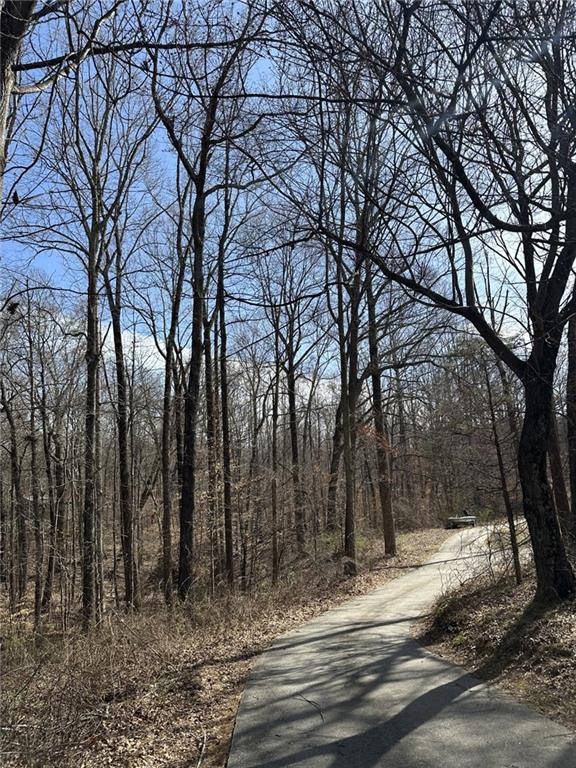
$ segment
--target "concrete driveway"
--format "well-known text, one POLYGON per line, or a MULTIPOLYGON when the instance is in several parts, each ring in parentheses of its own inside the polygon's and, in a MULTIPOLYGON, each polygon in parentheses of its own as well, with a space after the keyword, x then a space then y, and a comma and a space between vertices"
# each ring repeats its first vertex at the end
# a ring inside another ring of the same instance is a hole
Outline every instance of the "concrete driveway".
POLYGON ((410 625, 425 613, 443 589, 481 566, 480 546, 486 535, 482 528, 455 533, 426 565, 394 580, 375 591, 328 612, 279 639, 260 659, 250 678, 241 700, 227 768, 373 768, 576 768, 576 738, 568 731, 422 648, 410 636, 410 625))

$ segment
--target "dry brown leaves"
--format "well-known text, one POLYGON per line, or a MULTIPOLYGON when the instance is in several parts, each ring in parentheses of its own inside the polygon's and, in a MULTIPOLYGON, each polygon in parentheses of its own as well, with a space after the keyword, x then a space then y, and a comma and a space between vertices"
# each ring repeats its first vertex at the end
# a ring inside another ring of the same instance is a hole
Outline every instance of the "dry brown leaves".
POLYGON ((253 595, 236 595, 196 605, 192 616, 181 611, 170 614, 156 604, 137 616, 109 615, 98 630, 86 636, 79 632, 65 639, 45 637, 41 647, 34 647, 25 635, 17 633, 6 639, 3 689, 2 742, 3 765, 72 768, 100 768, 107 766, 134 768, 221 768, 225 764, 242 687, 258 655, 281 634, 347 599, 368 592, 432 555, 450 533, 444 530, 432 529, 400 535, 398 557, 384 559, 381 542, 364 545, 362 572, 354 578, 343 578, 338 563, 328 560, 318 565, 304 561, 275 588, 262 588, 253 595))
POLYGON ((496 584, 485 581, 472 592, 468 585, 441 600, 429 621, 418 629, 418 639, 438 654, 465 666, 483 679, 491 680, 531 707, 571 728, 576 730, 576 601, 572 600, 555 607, 533 607, 532 602, 535 590, 534 576, 530 573, 519 588, 509 580, 496 584))

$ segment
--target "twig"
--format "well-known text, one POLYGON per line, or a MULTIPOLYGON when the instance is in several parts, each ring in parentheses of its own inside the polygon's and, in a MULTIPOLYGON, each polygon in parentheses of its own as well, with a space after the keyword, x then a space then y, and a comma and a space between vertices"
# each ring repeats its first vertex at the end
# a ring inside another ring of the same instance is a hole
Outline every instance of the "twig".
POLYGON ((206 749, 207 737, 206 731, 201 722, 200 726, 202 730, 202 742, 198 759, 196 764, 196 768, 200 768, 204 755, 206 749))

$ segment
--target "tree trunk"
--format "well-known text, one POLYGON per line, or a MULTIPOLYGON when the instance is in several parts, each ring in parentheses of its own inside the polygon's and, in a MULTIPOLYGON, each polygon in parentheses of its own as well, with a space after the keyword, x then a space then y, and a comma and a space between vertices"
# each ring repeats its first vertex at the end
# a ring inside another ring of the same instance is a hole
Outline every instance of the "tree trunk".
POLYGON ((192 584, 193 570, 193 530, 195 514, 196 462, 196 443, 197 421, 200 387, 200 379, 203 351, 204 278, 203 273, 204 265, 205 207, 204 186, 206 168, 196 182, 196 197, 194 202, 192 218, 193 244, 194 257, 192 279, 193 294, 192 323, 192 345, 188 384, 184 397, 184 419, 182 481, 180 513, 179 567, 178 582, 178 591, 180 599, 185 599, 188 595, 192 584))
POLYGON ((548 480, 547 465, 547 449, 550 427, 552 399, 552 386, 556 348, 543 353, 539 361, 533 353, 527 364, 527 371, 523 381, 525 393, 525 407, 524 422, 520 439, 519 472, 524 498, 524 510, 530 533, 537 576, 537 588, 536 599, 541 600, 553 600, 564 599, 573 595, 575 591, 574 574, 568 561, 558 522, 554 503, 548 480))
POLYGON ((554 405, 553 402, 551 414, 550 429, 548 445, 548 455, 554 498, 559 521, 563 532, 568 532, 570 525, 570 504, 565 484, 558 427, 554 405))
POLYGON ((378 343, 378 330, 376 318, 376 302, 373 296, 370 271, 368 273, 368 281, 367 292, 368 296, 369 346, 372 388, 374 429, 376 436, 376 453, 378 472, 378 484, 383 532, 385 545, 385 553, 391 556, 396 554, 396 543, 395 526, 392 507, 391 481, 389 459, 390 446, 384 420, 381 376, 378 343))
POLYGON ((85 627, 89 626, 94 618, 96 602, 95 547, 95 519, 96 515, 95 500, 97 402, 99 350, 97 280, 96 257, 91 248, 88 270, 86 341, 85 439, 84 452, 84 497, 82 513, 82 608, 85 627))
POLYGON ((2 406, 8 422, 10 434, 10 456, 13 517, 15 532, 12 549, 12 566, 10 570, 11 586, 11 607, 13 611, 17 604, 24 596, 26 591, 28 571, 28 539, 25 510, 25 504, 22 491, 20 464, 20 458, 18 450, 18 439, 15 419, 11 405, 7 399, 4 384, 0 383, 2 406))
POLYGON ((172 494, 171 451, 172 390, 172 342, 169 334, 166 345, 166 353, 164 373, 161 449, 162 497, 162 583, 165 601, 169 607, 172 603, 173 584, 172 571, 172 494))
MULTIPOLYGON (((51 504, 50 525, 50 543, 42 603, 43 609, 49 609, 51 602, 55 575, 61 568, 62 547, 64 532, 64 497, 66 488, 65 484, 63 459, 60 438, 56 431, 59 427, 55 426, 52 436, 52 440, 54 447, 54 458, 53 462, 54 474, 53 508, 51 504)), ((46 445, 46 464, 52 466, 52 460, 49 454, 49 445, 46 445)))
POLYGON ((515 449, 518 450, 519 442, 520 429, 518 423, 518 417, 513 398, 513 394, 511 388, 509 374, 501 360, 496 358, 496 365, 503 390, 504 401, 510 434, 512 438, 515 449))
POLYGON ((338 319, 341 393, 342 405, 342 428, 345 486, 344 535, 344 572, 348 575, 357 575, 356 550, 354 488, 353 423, 354 418, 352 384, 355 380, 351 374, 351 363, 350 356, 356 353, 350 342, 347 355, 346 346, 347 335, 344 326, 344 317, 345 313, 342 284, 343 274, 339 263, 338 268, 338 319))
POLYGON ((191 358, 188 384, 184 396, 184 419, 182 483, 180 514, 180 527, 178 593, 181 599, 185 599, 188 595, 191 587, 193 574, 193 531, 195 512, 196 437, 201 365, 203 352, 202 332, 204 299, 203 292, 202 259, 195 258, 194 275, 194 287, 191 358))
POLYGON ((0 472, 0 585, 8 584, 10 571, 9 564, 9 525, 8 504, 5 495, 4 473, 0 472))
POLYGON ((278 342, 278 337, 276 333, 275 338, 275 373, 274 384, 272 396, 272 436, 271 459, 272 482, 271 495, 271 506, 272 518, 271 522, 272 530, 272 583, 276 584, 279 574, 278 529, 278 434, 279 409, 280 365, 278 342))
POLYGON ((286 366, 290 441, 294 516, 296 545, 298 550, 303 553, 305 546, 305 519, 301 484, 298 433, 298 423, 296 399, 296 374, 293 349, 289 340, 286 351, 287 357, 287 368, 286 366))
POLYGON ((224 253, 221 242, 218 267, 218 278, 217 299, 219 312, 220 334, 220 395, 222 439, 223 484, 224 540, 225 560, 224 564, 226 578, 230 588, 234 588, 234 555, 232 505, 231 490, 232 483, 231 470, 231 448, 229 414, 228 372, 227 361, 227 333, 225 311, 224 258, 224 253))
POLYGON ((28 358, 29 395, 30 463, 32 502, 32 515, 34 530, 35 556, 34 599, 34 627, 36 632, 40 632, 42 601, 43 553, 42 522, 42 507, 40 499, 38 455, 38 447, 36 431, 36 402, 35 389, 34 350, 31 315, 31 305, 28 301, 27 314, 28 358))
POLYGON ((123 344, 121 321, 121 251, 118 247, 116 258, 115 283, 113 288, 108 275, 104 275, 109 306, 111 312, 116 374, 116 417, 118 452, 120 514, 120 539, 125 581, 125 604, 127 609, 138 608, 138 604, 135 586, 135 569, 133 510, 129 447, 128 398, 128 391, 123 344))
POLYGON ((19 58, 22 42, 29 28, 36 3, 35 0, 5 0, 0 5, 0 169, 0 205, 3 197, 3 181, 6 168, 8 133, 10 118, 10 105, 11 95, 15 82, 15 78, 12 68, 19 58))
POLYGON ((566 386, 567 423, 569 471, 569 480, 571 499, 570 516, 568 520, 564 521, 565 527, 564 533, 568 547, 572 555, 576 555, 576 315, 571 315, 568 325, 568 368, 566 386))
MULTIPOLYGON (((46 610, 50 606, 54 573, 56 528, 56 491, 55 487, 53 458, 51 454, 51 437, 49 427, 47 407, 47 391, 45 377, 45 362, 41 354, 40 359, 40 388, 41 394, 39 407, 42 421, 42 438, 44 465, 47 483, 49 519, 50 524, 46 575, 42 590, 41 609, 46 610)), ((56 415, 55 422, 59 421, 56 415)))
POLYGON ((205 363, 205 392, 206 414, 206 433, 208 468, 207 504, 208 508, 208 533, 210 549, 210 580, 212 594, 215 588, 215 583, 217 554, 216 539, 218 517, 217 510, 218 489, 217 487, 216 428, 214 401, 213 366, 211 343, 211 324, 207 316, 207 310, 205 306, 204 315, 204 341, 205 363))
MULTIPOLYGON (((95 451, 94 516, 94 551, 95 573, 95 618, 97 622, 101 621, 104 602, 105 587, 104 582, 104 521, 103 516, 104 508, 102 503, 103 497, 103 462, 102 439, 102 426, 101 413, 102 403, 100 393, 100 384, 101 368, 106 364, 103 359, 97 369, 96 390, 96 418, 95 451)), ((99 350, 101 347, 101 338, 99 338, 99 350)))
POLYGON ((411 500, 411 483, 408 468, 408 441, 406 425, 406 418, 403 392, 399 369, 395 369, 395 391, 397 403, 398 423, 398 436, 394 443, 396 448, 397 455, 396 466, 396 470, 399 476, 397 483, 400 485, 402 497, 407 500, 411 500))
POLYGON ((174 391, 173 400, 173 426, 175 439, 176 455, 176 477, 178 488, 182 489, 184 452, 183 425, 185 377, 184 367, 174 361, 173 366, 172 375, 174 391))
POLYGON ((491 423, 496 452, 503 497, 509 530, 514 569, 516 583, 520 584, 522 580, 522 573, 513 511, 508 488, 506 473, 496 421, 496 415, 493 401, 492 390, 488 371, 485 369, 486 382, 491 423))
POLYGON ((343 431, 345 482, 345 504, 344 527, 344 570, 347 575, 353 575, 357 574, 356 551, 355 522, 354 491, 354 478, 352 442, 352 416, 348 397, 346 396, 343 411, 343 431))
MULTIPOLYGON (((175 339, 179 320, 181 301, 188 254, 188 249, 183 246, 183 230, 185 218, 184 203, 187 199, 189 185, 187 185, 180 201, 176 246, 178 261, 177 273, 171 309, 170 325, 166 341, 162 420, 161 455, 162 497, 162 581, 165 601, 168 606, 172 606, 173 588, 172 559, 172 472, 171 461, 173 408, 172 407, 172 393, 175 339)), ((177 453, 177 464, 179 461, 179 453, 177 453)))
POLYGON ((332 440, 332 447, 329 472, 326 507, 326 525, 328 530, 334 531, 338 528, 337 509, 337 495, 339 475, 339 467, 343 449, 342 398, 341 397, 336 411, 334 429, 332 440))

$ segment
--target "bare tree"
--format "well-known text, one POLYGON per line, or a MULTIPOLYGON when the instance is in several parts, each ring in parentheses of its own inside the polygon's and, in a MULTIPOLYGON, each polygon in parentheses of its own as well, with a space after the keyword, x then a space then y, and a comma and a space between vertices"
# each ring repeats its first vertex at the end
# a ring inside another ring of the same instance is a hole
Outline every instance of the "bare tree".
MULTIPOLYGON (((210 183, 210 168, 214 153, 218 147, 225 145, 231 141, 230 127, 224 117, 227 103, 223 98, 232 84, 241 84, 243 68, 251 42, 260 32, 264 17, 255 9, 247 9, 246 14, 237 22, 236 35, 238 44, 202 54, 206 57, 197 72, 188 56, 175 56, 160 64, 159 57, 155 55, 153 63, 152 94, 157 114, 166 132, 167 137, 192 184, 193 196, 191 227, 193 248, 192 284, 193 288, 193 309, 191 361, 184 403, 184 431, 182 488, 180 510, 180 537, 178 591, 181 598, 188 596, 193 576, 193 532, 195 508, 196 431, 200 386, 205 282, 204 257, 207 209, 207 199, 220 188, 210 183), (163 76, 169 66, 173 74, 181 79, 188 108, 192 104, 196 104, 197 114, 192 122, 183 111, 177 121, 173 115, 178 105, 169 88, 167 98, 163 93, 163 76), (196 132, 193 125, 198 118, 201 128, 196 132)), ((210 21, 206 23, 212 39, 226 39, 229 35, 231 27, 223 6, 214 9, 210 21)), ((246 131, 246 127, 239 128, 241 134, 246 131)), ((170 22, 166 16, 164 27, 170 22)))
MULTIPOLYGON (((567 559, 547 474, 547 452, 553 379, 563 326, 574 309, 565 294, 575 254, 573 245, 574 169, 570 154, 575 128, 568 118, 574 83, 568 50, 572 44, 570 4, 562 3, 547 14, 535 7, 526 15, 518 2, 509 6, 474 4, 460 10, 447 3, 432 6, 391 4, 346 18, 338 2, 321 9, 304 9, 312 38, 331 56, 346 55, 363 61, 376 82, 385 83, 386 104, 397 104, 393 133, 386 148, 390 162, 401 162, 406 155, 416 160, 409 175, 396 184, 395 197, 405 200, 387 230, 396 250, 391 257, 368 245, 362 248, 380 271, 416 296, 468 320, 498 356, 522 382, 525 395, 524 423, 520 440, 519 470, 538 577, 538 597, 564 598, 574 593, 574 575, 567 559), (520 356, 493 326, 479 284, 485 248, 506 279, 509 268, 522 279, 526 293, 514 308, 515 320, 529 337, 525 357, 520 356)), ((332 239, 351 248, 357 246, 350 233, 335 231, 324 215, 318 229, 332 239)), ((373 195, 378 204, 379 188, 373 195)))

